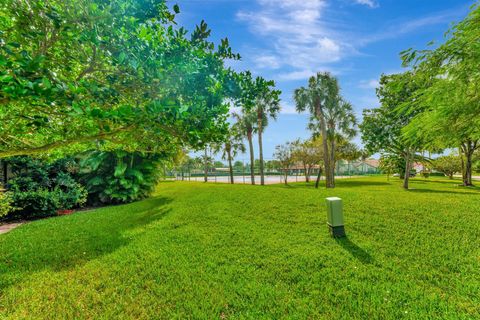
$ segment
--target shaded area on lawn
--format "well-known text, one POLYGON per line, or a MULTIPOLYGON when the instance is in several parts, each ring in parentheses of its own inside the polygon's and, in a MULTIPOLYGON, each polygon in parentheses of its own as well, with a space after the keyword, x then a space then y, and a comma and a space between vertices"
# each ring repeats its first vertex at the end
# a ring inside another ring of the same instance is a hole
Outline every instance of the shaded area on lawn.
POLYGON ((83 211, 70 216, 49 218, 29 224, 15 231, 0 237, 0 289, 3 289, 21 280, 18 276, 48 268, 54 271, 58 271, 76 266, 110 253, 130 242, 133 238, 125 236, 126 231, 144 226, 165 216, 171 210, 166 207, 173 199, 161 197, 156 197, 136 203, 99 209, 92 211, 83 211))
POLYGON ((341 238, 337 238, 335 239, 337 243, 347 251, 356 259, 360 261, 361 263, 366 264, 372 264, 374 261, 373 257, 366 251, 350 240, 349 236, 341 238))

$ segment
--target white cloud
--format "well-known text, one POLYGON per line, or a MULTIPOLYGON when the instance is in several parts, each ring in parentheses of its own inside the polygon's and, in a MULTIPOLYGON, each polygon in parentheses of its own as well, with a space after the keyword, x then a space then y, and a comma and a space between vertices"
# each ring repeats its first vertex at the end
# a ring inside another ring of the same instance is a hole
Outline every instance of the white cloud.
POLYGON ((371 8, 375 8, 379 6, 379 4, 374 0, 356 0, 354 1, 358 4, 365 5, 371 8))
POLYGON ((281 113, 284 114, 298 114, 298 112, 296 110, 295 106, 287 102, 282 102, 281 109, 281 113))
POLYGON ((379 81, 376 79, 372 79, 370 80, 364 80, 360 81, 359 86, 360 88, 367 89, 374 89, 378 87, 379 85, 379 81))
POLYGON ((259 55, 253 58, 256 66, 258 68, 276 69, 280 68, 281 64, 277 56, 269 54, 265 55, 259 55))
POLYGON ((237 18, 248 23, 252 32, 265 38, 265 44, 271 48, 269 53, 260 55, 253 59, 257 67, 276 69, 285 67, 293 71, 280 76, 282 80, 294 80, 303 79, 313 74, 311 70, 320 71, 330 64, 341 60, 346 54, 351 53, 353 49, 348 43, 341 40, 341 35, 328 26, 324 18, 328 0, 257 0, 260 10, 247 12, 242 11, 237 14, 237 18))
MULTIPOLYGON (((283 70, 278 79, 282 81, 289 81, 306 79, 315 72, 329 70, 335 74, 339 74, 339 68, 346 68, 337 64, 347 57, 360 54, 359 49, 371 43, 395 38, 428 26, 444 23, 450 21, 464 9, 434 13, 429 16, 407 21, 392 21, 383 28, 373 32, 360 34, 352 26, 342 25, 337 20, 332 18, 336 14, 334 10, 328 7, 332 0, 256 0, 258 7, 254 10, 237 12, 237 18, 247 24, 251 32, 256 36, 262 37, 262 48, 248 48, 253 52, 247 56, 246 65, 252 65, 263 73, 269 70, 283 70)), ((379 0, 349 0, 372 8, 379 6, 379 0)), ((373 87, 373 84, 360 84, 364 86, 373 87)))
POLYGON ((288 72, 279 74, 278 77, 279 80, 296 80, 307 79, 312 76, 315 75, 315 72, 311 70, 307 69, 308 70, 301 70, 288 72))

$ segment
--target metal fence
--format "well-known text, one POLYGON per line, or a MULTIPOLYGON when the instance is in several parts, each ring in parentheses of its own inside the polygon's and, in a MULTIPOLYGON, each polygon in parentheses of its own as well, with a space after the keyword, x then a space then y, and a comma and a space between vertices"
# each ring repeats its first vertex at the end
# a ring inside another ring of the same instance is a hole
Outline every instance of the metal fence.
MULTIPOLYGON (((202 181, 222 183, 231 183, 230 171, 227 163, 216 161, 214 165, 201 166, 201 164, 194 165, 188 164, 182 166, 174 169, 168 173, 168 176, 177 180, 188 181, 202 181)), ((295 165, 285 169, 276 167, 272 164, 272 160, 267 160, 264 167, 265 183, 270 184, 283 183, 285 178, 285 171, 287 171, 287 182, 299 182, 307 180, 305 168, 299 165, 295 165)), ((335 176, 342 178, 357 176, 377 174, 381 173, 379 169, 367 162, 363 161, 348 162, 344 161, 337 161, 335 171, 335 176)), ((233 168, 233 178, 235 183, 251 183, 252 176, 249 162, 243 160, 235 161, 233 168)), ((253 176, 256 183, 260 183, 260 172, 259 163, 255 164, 253 172, 253 176)), ((319 168, 317 165, 308 172, 309 180, 316 180, 319 168)), ((324 174, 322 169, 322 179, 324 174)))

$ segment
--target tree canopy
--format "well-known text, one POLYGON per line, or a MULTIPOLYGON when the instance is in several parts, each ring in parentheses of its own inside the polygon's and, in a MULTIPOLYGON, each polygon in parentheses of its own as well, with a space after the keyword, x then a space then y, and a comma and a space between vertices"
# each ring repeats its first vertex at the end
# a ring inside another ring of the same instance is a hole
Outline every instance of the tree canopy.
POLYGON ((231 70, 224 67, 224 60, 240 58, 232 52, 227 39, 216 45, 208 40, 210 31, 203 20, 191 34, 175 24, 175 15, 180 11, 176 4, 171 11, 161 0, 124 0, 107 2, 99 0, 65 1, 28 1, 6 0, 1 6, 0 21, 0 157, 46 152, 63 147, 101 145, 106 148, 110 145, 121 145, 125 150, 155 152, 185 144, 197 147, 225 132, 228 107, 224 101, 233 94, 235 83, 231 70))

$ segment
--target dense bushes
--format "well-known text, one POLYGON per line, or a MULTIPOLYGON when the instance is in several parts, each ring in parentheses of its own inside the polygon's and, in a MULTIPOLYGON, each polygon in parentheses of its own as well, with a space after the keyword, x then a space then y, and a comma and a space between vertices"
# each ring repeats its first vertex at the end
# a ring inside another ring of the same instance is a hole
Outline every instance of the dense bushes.
POLYGON ((55 215, 58 210, 72 209, 81 206, 87 202, 91 205, 97 205, 125 203, 148 197, 155 187, 161 174, 161 160, 166 157, 156 154, 128 153, 124 151, 91 151, 79 155, 74 158, 68 158, 49 163, 42 160, 29 157, 14 157, 6 160, 11 172, 11 178, 6 185, 8 191, 0 196, 0 218, 7 219, 27 219, 45 217, 55 215))
POLYGON ((55 215, 58 210, 75 208, 84 204, 87 196, 86 190, 72 177, 74 162, 70 160, 62 160, 50 164, 38 159, 34 159, 29 157, 16 157, 6 160, 12 171, 13 178, 8 181, 7 185, 8 191, 6 194, 10 201, 10 206, 16 207, 16 210, 10 210, 6 218, 18 218, 27 219, 43 217, 55 215))
POLYGON ((108 152, 96 151, 92 151, 81 155, 79 181, 88 189, 88 200, 90 204, 102 204, 125 203, 130 202, 144 198, 150 195, 158 181, 161 174, 160 166, 162 157, 156 154, 128 153, 124 151, 114 151, 108 152))

